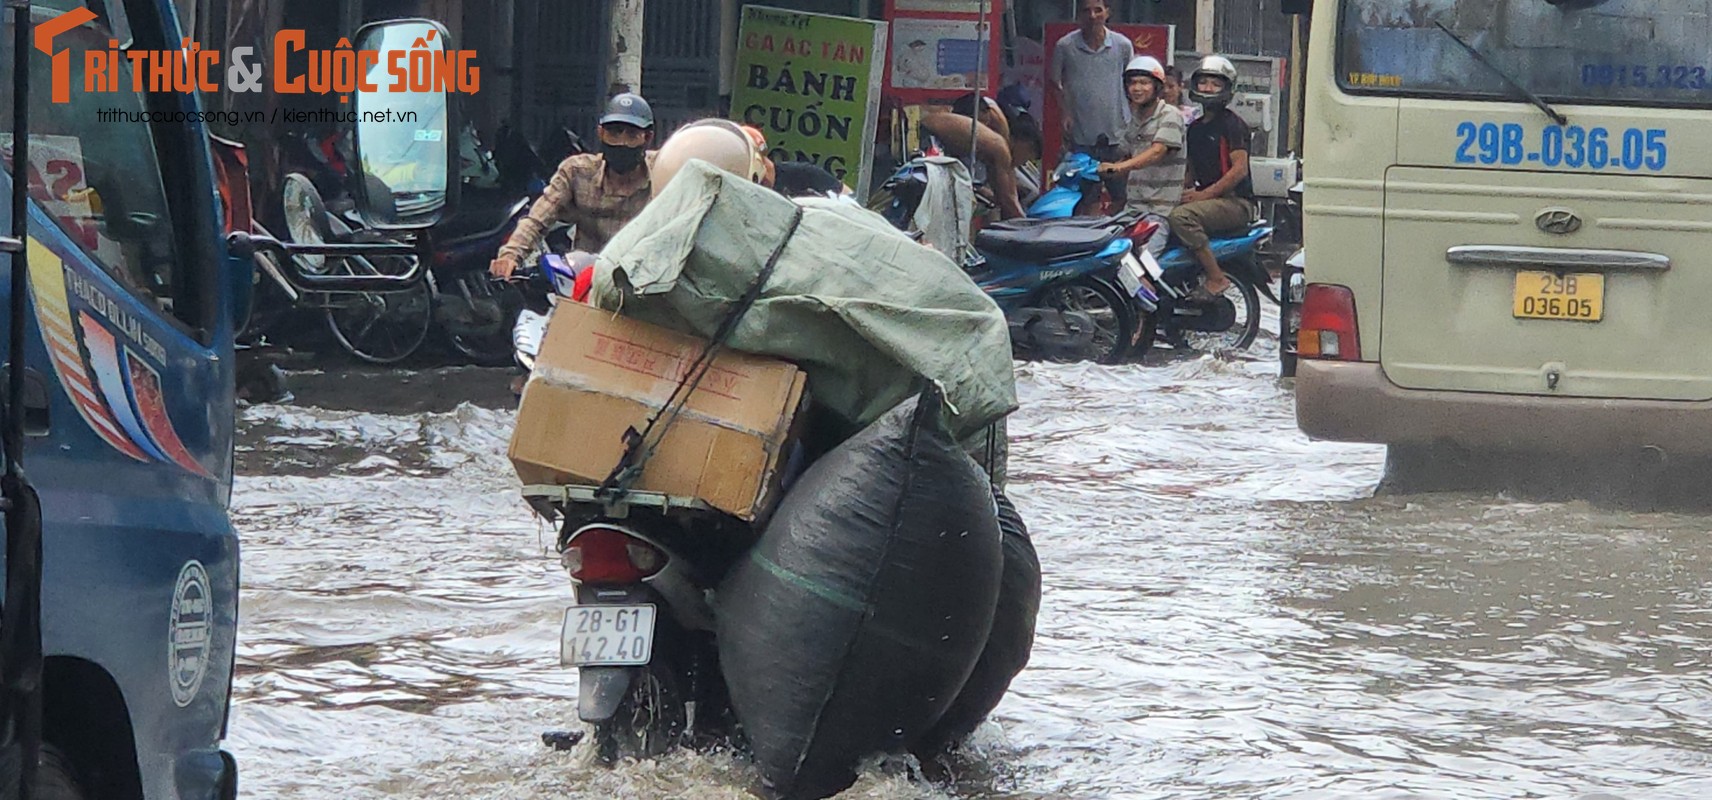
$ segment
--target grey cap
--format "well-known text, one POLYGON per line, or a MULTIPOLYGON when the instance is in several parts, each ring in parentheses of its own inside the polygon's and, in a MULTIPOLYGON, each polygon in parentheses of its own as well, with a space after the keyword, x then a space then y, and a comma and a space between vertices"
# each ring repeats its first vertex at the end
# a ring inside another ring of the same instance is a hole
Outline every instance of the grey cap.
POLYGON ((605 114, 599 119, 599 124, 618 123, 630 124, 640 128, 651 129, 654 125, 654 116, 650 106, 645 99, 636 94, 627 92, 616 95, 607 104, 605 114))

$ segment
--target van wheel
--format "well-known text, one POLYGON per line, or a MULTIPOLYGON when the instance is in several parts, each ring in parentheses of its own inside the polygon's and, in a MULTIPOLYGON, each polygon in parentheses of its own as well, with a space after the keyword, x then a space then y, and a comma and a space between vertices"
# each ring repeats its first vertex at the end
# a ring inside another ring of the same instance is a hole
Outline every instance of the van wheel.
POLYGON ((82 787, 77 778, 75 770, 69 758, 62 751, 51 745, 43 744, 37 774, 35 797, 39 800, 87 800, 90 796, 82 787))
POLYGON ((1396 496, 1474 490, 1480 486, 1480 469, 1475 459, 1467 452, 1458 448, 1432 444, 1389 444, 1387 450, 1383 475, 1375 491, 1376 496, 1396 496))

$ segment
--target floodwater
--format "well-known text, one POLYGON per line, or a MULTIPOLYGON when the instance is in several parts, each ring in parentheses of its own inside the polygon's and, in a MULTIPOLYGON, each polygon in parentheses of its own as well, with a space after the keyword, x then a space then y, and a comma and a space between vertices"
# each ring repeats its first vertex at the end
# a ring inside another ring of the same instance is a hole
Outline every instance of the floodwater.
MULTIPOLYGON (((843 798, 1700 798, 1712 796, 1712 555, 1706 517, 1630 513, 1471 494, 1371 499, 1384 455, 1379 448, 1311 442, 1295 430, 1291 398, 1265 340, 1243 360, 1205 358, 1126 367, 1019 365, 1021 407, 1012 424, 1011 493, 1031 526, 1046 578, 1034 658, 992 720, 973 737, 950 779, 924 780, 907 760, 876 762, 843 798)), ((230 739, 249 797, 360 798, 743 798, 757 775, 731 755, 684 754, 609 770, 540 744, 542 731, 575 727, 576 674, 557 664, 557 629, 570 590, 551 550, 552 532, 531 518, 504 457, 510 411, 446 403, 447 410, 378 414, 276 404, 245 409, 235 514, 245 547, 240 661, 230 739)))

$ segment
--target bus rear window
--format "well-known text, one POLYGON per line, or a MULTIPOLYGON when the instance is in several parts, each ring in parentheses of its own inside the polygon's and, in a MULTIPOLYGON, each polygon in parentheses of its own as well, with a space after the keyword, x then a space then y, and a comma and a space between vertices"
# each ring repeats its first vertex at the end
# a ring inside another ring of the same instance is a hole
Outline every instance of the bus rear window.
POLYGON ((1712 0, 1343 0, 1339 33, 1338 80, 1345 90, 1363 93, 1505 99, 1517 96, 1500 72, 1543 98, 1559 102, 1622 105, 1707 106, 1712 99, 1712 0), (1458 37, 1486 57, 1485 65, 1457 41, 1458 37))

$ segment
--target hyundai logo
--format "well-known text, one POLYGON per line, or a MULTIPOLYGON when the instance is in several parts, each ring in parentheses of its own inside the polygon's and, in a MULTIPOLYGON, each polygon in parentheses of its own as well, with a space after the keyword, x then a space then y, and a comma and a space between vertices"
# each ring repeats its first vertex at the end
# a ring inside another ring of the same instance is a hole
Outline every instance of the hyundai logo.
POLYGON ((1565 235, 1574 233, 1582 227, 1582 219, 1572 211, 1566 208, 1547 208, 1537 214, 1535 220, 1538 229, 1548 234, 1565 235))

